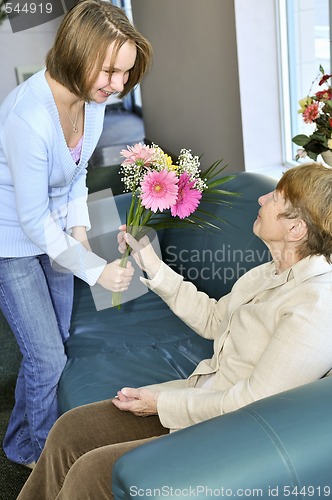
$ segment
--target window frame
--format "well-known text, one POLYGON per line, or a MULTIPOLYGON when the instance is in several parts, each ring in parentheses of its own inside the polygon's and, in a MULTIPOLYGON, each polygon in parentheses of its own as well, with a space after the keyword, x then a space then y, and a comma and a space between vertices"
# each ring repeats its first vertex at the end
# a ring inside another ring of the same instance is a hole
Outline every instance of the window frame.
MULTIPOLYGON (((277 9, 279 60, 280 84, 280 96, 281 110, 280 108, 283 163, 287 169, 300 164, 295 159, 295 155, 298 148, 291 140, 296 134, 307 133, 306 126, 302 123, 298 113, 298 101, 308 94, 312 83, 317 75, 321 59, 317 57, 316 44, 315 15, 308 16, 310 9, 315 11, 314 4, 316 0, 312 0, 312 6, 309 2, 300 4, 304 0, 276 0, 277 9), (311 31, 314 38, 313 52, 310 57, 310 48, 301 46, 302 36, 307 30, 311 31), (308 27, 304 21, 310 19, 313 25, 308 27), (294 12, 298 9, 297 16, 294 12), (309 55, 304 51, 309 50, 309 55)), ((327 0, 327 6, 329 10, 328 26, 331 34, 332 18, 332 0, 327 0)), ((324 69, 329 72, 332 67, 331 39, 328 59, 330 68, 324 65, 324 69)), ((302 161, 308 161, 307 157, 302 161)))

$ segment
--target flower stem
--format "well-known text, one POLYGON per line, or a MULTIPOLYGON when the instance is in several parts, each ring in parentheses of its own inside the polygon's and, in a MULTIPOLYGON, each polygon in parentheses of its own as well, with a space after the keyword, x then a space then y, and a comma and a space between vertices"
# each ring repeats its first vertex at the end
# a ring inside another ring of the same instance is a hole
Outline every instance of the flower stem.
MULTIPOLYGON (((119 309, 121 308, 121 304, 122 292, 113 292, 112 297, 112 307, 116 307, 119 309)), ((130 255, 131 249, 128 245, 124 253, 121 258, 120 263, 120 267, 121 267, 125 268, 127 264, 129 255, 130 255)))

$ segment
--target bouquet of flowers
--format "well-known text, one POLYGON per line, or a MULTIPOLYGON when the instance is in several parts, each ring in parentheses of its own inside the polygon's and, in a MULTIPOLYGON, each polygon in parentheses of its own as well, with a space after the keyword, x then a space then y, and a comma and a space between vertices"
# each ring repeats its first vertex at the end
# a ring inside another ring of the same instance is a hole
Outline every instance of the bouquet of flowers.
POLYGON ((299 101, 300 107, 298 113, 302 114, 304 123, 314 125, 314 130, 310 136, 302 134, 293 137, 292 141, 302 147, 297 151, 296 159, 303 158, 307 156, 316 161, 318 155, 324 152, 332 149, 332 89, 329 81, 332 75, 326 74, 322 66, 320 64, 319 74, 312 84, 309 94, 315 82, 319 80, 318 84, 323 88, 312 95, 308 95, 299 101))
MULTIPOLYGON (((224 195, 233 195, 237 194, 220 188, 221 185, 229 180, 234 176, 219 177, 219 173, 227 167, 220 166, 222 160, 217 160, 203 175, 200 169, 200 157, 192 155, 191 150, 182 149, 175 163, 171 157, 155 144, 149 145, 138 143, 120 152, 125 159, 121 164, 120 173, 125 187, 124 191, 132 193, 131 203, 126 221, 127 229, 134 237, 142 237, 147 228, 160 229, 181 226, 193 226, 206 229, 221 229, 209 219, 218 218, 200 207, 200 203, 203 195, 205 201, 212 203, 225 204, 224 195), (199 215, 201 211, 204 218, 199 215)), ((113 292, 112 306, 120 307, 121 301, 121 292, 113 292)), ((121 265, 125 267, 131 250, 128 246, 121 259, 121 265)))

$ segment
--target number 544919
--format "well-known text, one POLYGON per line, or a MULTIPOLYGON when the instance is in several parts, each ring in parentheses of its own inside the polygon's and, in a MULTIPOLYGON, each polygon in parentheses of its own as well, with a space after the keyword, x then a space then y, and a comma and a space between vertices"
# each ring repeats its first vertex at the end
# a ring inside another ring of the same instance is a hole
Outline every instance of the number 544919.
POLYGON ((298 496, 302 498, 306 496, 308 497, 312 497, 316 498, 321 497, 330 497, 331 490, 331 486, 305 486, 301 487, 297 486, 284 486, 283 491, 284 497, 293 496, 297 497, 298 496))
POLYGON ((26 14, 36 14, 40 13, 40 14, 44 13, 48 14, 52 13, 52 3, 49 2, 45 4, 41 3, 33 3, 35 2, 28 3, 28 2, 21 5, 19 3, 9 2, 5 2, 4 9, 7 14, 12 14, 16 13, 17 14, 21 13, 26 14))

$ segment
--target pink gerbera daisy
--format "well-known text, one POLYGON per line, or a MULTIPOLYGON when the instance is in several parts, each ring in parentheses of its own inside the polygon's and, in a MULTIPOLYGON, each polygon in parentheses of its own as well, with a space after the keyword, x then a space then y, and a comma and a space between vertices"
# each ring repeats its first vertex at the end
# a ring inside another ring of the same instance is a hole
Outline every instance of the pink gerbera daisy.
POLYGON ((195 181, 190 181, 190 176, 186 172, 180 175, 178 186, 179 190, 176 204, 171 207, 171 212, 172 216, 177 216, 182 219, 188 216, 196 210, 202 196, 202 192, 192 187, 195 185, 195 181))
POLYGON ((311 123, 319 117, 319 103, 315 102, 313 103, 307 107, 303 113, 303 118, 304 122, 309 124, 311 123))
POLYGON ((168 209, 177 201, 178 187, 177 185, 178 179, 174 171, 163 170, 159 172, 155 171, 149 171, 144 177, 141 185, 142 191, 141 197, 142 201, 142 205, 146 208, 150 208, 153 212, 157 212, 157 210, 163 211, 164 209, 168 209))
POLYGON ((122 150, 120 153, 125 159, 122 165, 127 166, 127 165, 148 166, 152 165, 152 159, 155 153, 154 149, 149 147, 149 146, 139 143, 132 146, 128 146, 126 150, 122 150))

